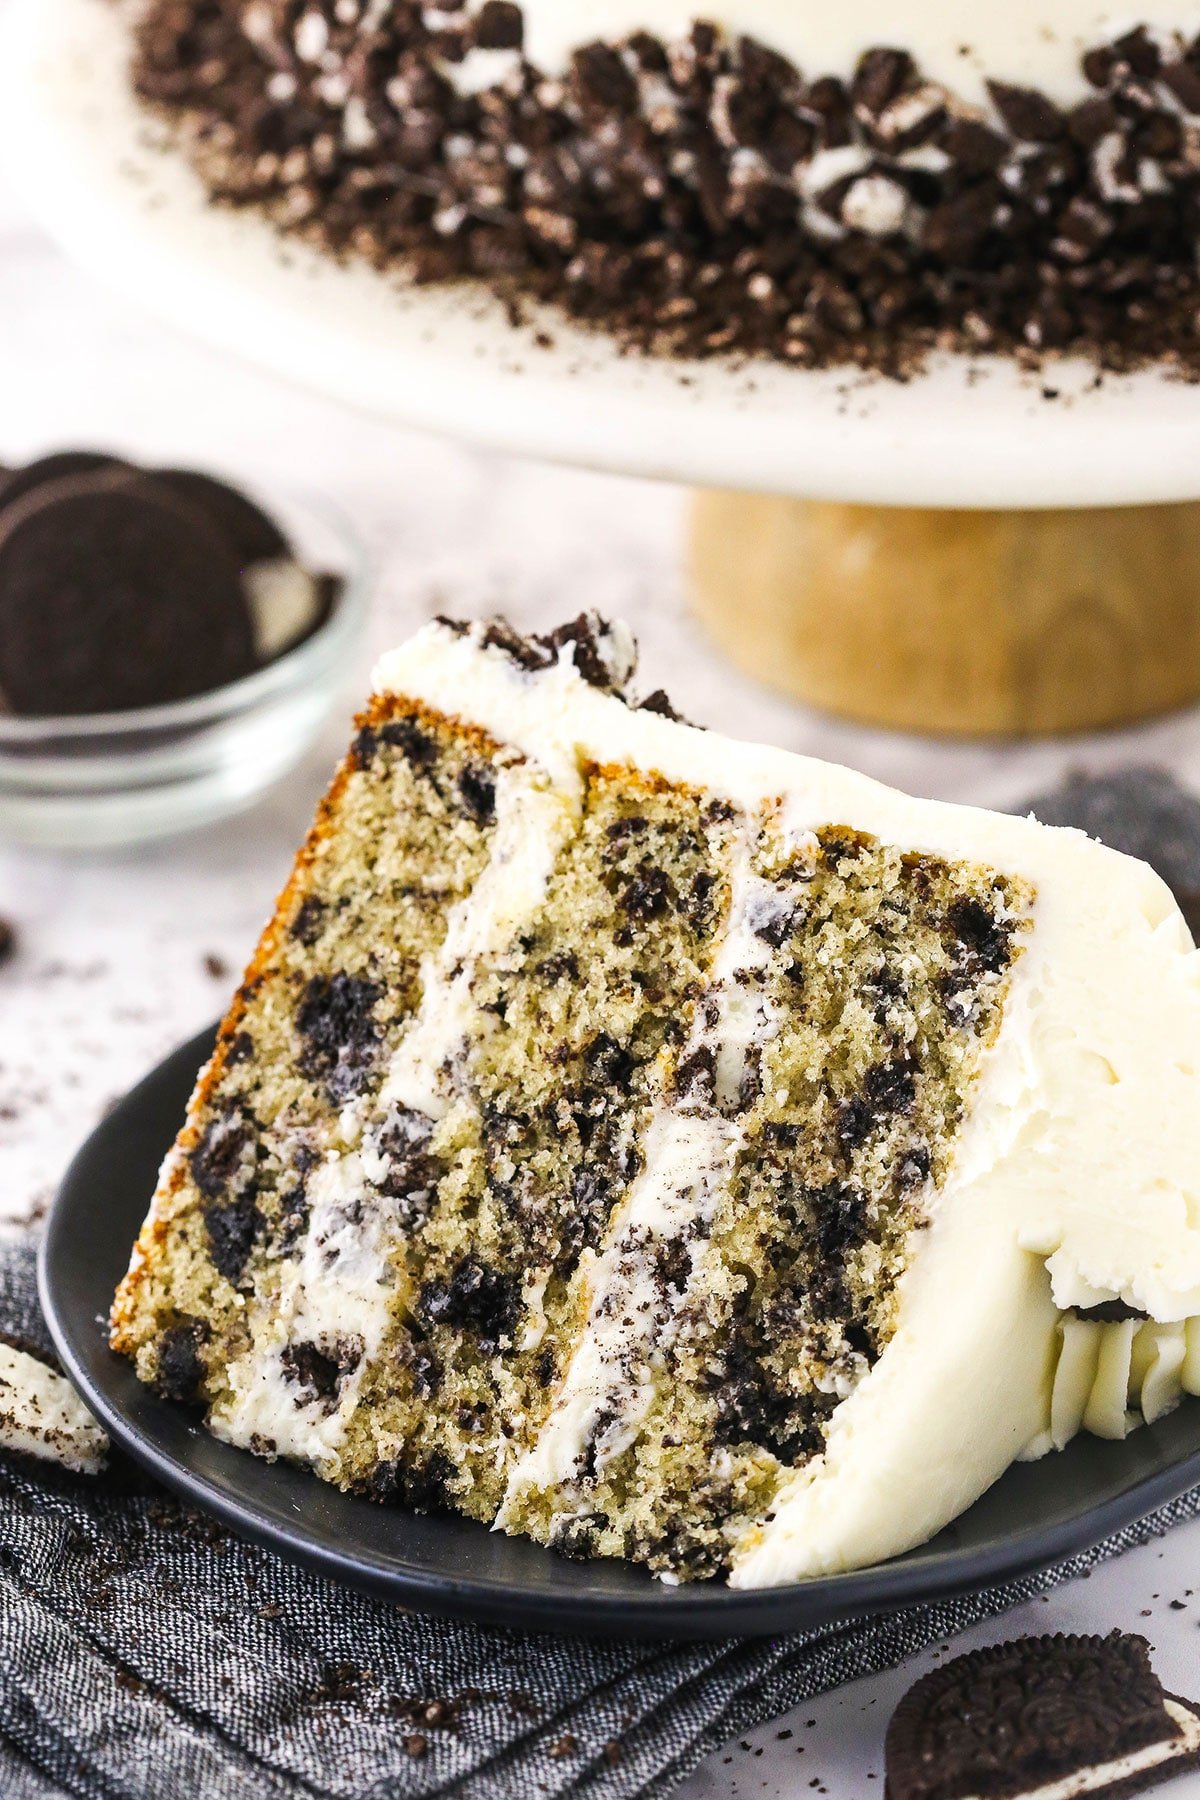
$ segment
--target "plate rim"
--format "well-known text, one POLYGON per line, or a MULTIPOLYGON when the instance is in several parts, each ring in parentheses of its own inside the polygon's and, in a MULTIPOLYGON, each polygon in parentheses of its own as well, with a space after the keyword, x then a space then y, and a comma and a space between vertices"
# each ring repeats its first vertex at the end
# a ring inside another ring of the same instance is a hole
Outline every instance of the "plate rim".
POLYGON ((220 350, 376 415, 490 449, 644 477, 861 504, 996 508, 1085 507, 1190 501, 1200 495, 1200 390, 1157 369, 1096 382, 1096 368, 1079 357, 1064 359, 1042 378, 1020 376, 1011 358, 933 358, 928 371, 906 383, 866 379, 852 370, 804 371, 769 362, 710 360, 683 364, 624 355, 612 338, 531 306, 529 327, 513 328, 501 302, 480 288, 408 287, 307 251, 250 213, 212 208, 179 152, 148 153, 145 121, 123 81, 125 0, 10 0, 0 60, 0 146, 8 178, 38 223, 86 268, 131 299, 220 350), (555 342, 538 345, 542 323, 555 342))
MULTIPOLYGON (((587 1609, 586 1635, 676 1641, 768 1636, 946 1600, 1048 1570, 1132 1525, 1200 1485, 1200 1447, 1083 1512, 1039 1531, 1017 1532, 982 1551, 948 1548, 935 1563, 898 1560, 773 1588, 733 1589, 720 1583, 648 1584, 643 1598, 594 1590, 577 1602, 482 1575, 458 1575, 420 1565, 385 1564, 325 1540, 304 1521, 279 1523, 238 1490, 236 1470, 250 1453, 205 1436, 235 1473, 230 1492, 176 1457, 124 1410, 117 1390, 122 1378, 137 1382, 124 1360, 113 1357, 113 1381, 94 1378, 83 1349, 86 1332, 101 1331, 109 1300, 86 1321, 56 1288, 63 1243, 95 1189, 92 1171, 124 1119, 187 1069, 189 1082, 210 1053, 217 1027, 210 1026, 173 1050, 130 1088, 78 1148, 60 1184, 38 1250, 38 1289, 44 1317, 61 1363, 85 1403, 119 1446, 159 1481, 253 1541, 347 1586, 405 1603, 421 1613, 562 1634, 580 1634, 579 1610, 587 1609)), ((294 1473, 315 1483, 320 1478, 296 1466, 294 1473)))

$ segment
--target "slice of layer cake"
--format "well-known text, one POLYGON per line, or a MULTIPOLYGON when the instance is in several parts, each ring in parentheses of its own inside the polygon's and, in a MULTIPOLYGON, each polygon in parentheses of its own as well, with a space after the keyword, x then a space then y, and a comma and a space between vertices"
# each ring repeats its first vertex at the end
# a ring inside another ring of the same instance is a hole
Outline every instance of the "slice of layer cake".
POLYGON ((1113 1631, 1107 1637, 1054 1635, 979 1648, 936 1669, 919 1680, 898 1706, 887 1732, 885 1800, 1079 1800, 1128 1800, 1200 1765, 1200 1707, 1165 1692, 1153 1670, 1147 1640, 1113 1631))
POLYGON ((215 1434, 379 1500, 456 1509, 575 1554, 632 1557, 665 1576, 765 1584, 873 1561, 922 1541, 967 1506, 1011 1463, 1088 1429, 1115 1437, 1200 1389, 1200 964, 1169 891, 1148 868, 1068 830, 907 798, 842 769, 708 735, 675 720, 661 695, 635 702, 627 634, 584 618, 544 639, 438 621, 380 664, 371 702, 221 1031, 113 1308, 113 1343, 164 1396, 200 1403, 215 1434))

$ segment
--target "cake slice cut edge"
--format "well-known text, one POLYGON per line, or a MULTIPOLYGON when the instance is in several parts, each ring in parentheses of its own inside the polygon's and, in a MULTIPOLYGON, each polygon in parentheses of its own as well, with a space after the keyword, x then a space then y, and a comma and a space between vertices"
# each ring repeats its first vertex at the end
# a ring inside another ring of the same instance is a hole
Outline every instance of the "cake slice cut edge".
POLYGON ((574 1554, 629 1556, 671 1581, 715 1575, 758 1586, 870 1563, 922 1542, 967 1506, 1019 1456, 1043 1453, 1085 1428, 1116 1436, 1200 1389, 1200 1202, 1197 1185, 1200 964, 1170 893, 1150 870, 1069 830, 905 797, 849 771, 699 731, 633 696, 629 634, 585 617, 544 639, 438 620, 378 666, 371 703, 222 1029, 113 1308, 113 1342, 164 1395, 202 1405, 216 1434, 383 1501, 454 1508, 574 1554))

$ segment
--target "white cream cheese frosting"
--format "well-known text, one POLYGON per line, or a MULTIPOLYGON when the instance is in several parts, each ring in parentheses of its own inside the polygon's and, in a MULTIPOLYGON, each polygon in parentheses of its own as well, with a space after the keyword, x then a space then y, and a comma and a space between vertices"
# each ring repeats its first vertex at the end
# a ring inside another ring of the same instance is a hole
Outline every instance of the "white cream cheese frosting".
MULTIPOLYGON (((834 1411, 824 1451, 786 1482, 773 1512, 736 1546, 731 1581, 761 1586, 878 1561, 923 1541, 966 1507, 1018 1457, 1042 1453, 1084 1428, 1115 1436, 1200 1386, 1200 960, 1170 892, 1153 871, 1070 830, 905 796, 844 769, 684 727, 586 685, 565 651, 556 666, 528 675, 502 654, 435 623, 378 665, 376 691, 401 693, 485 730, 543 772, 568 805, 581 763, 625 763, 725 797, 751 814, 777 802, 795 835, 840 822, 904 849, 985 862, 1036 887, 1035 919, 1015 968, 1001 1031, 982 1068, 948 1179, 930 1201, 930 1224, 915 1240, 901 1287, 897 1329, 876 1363, 834 1411), (1114 1300, 1149 1318, 1102 1325, 1076 1313, 1114 1300)), ((544 1431, 543 1459, 560 1469, 580 1440, 607 1361, 598 1329, 586 1330, 544 1431)), ((668 1123, 639 1205, 663 1202, 663 1168, 681 1179, 684 1132, 668 1123)), ((690 1173, 693 1200, 726 1154, 713 1143, 690 1173)), ((600 1258, 593 1273, 592 1316, 601 1319, 604 1284, 618 1276, 600 1258)))
POLYGON ((986 7, 963 0, 917 0, 900 11, 887 0, 851 0, 840 6, 819 5, 815 0, 724 0, 708 5, 692 0, 521 0, 525 24, 525 54, 538 67, 555 74, 565 67, 574 48, 598 39, 614 41, 641 30, 669 41, 685 37, 696 18, 716 23, 732 35, 747 34, 784 55, 808 76, 850 74, 863 51, 879 45, 906 48, 929 79, 975 103, 985 100, 987 77, 1035 88, 1065 104, 1087 91, 1080 69, 1081 54, 1139 24, 1189 39, 1200 29, 1200 6, 1164 0, 1142 6, 1087 0, 1006 0, 986 7))

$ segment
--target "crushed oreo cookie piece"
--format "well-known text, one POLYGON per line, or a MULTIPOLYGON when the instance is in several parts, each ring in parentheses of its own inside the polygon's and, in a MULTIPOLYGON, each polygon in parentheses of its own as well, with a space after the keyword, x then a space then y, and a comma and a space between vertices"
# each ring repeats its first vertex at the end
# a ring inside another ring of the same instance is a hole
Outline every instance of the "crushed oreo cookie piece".
POLYGON ((522 1304, 519 1279, 468 1255, 461 1260, 446 1279, 427 1282, 420 1293, 420 1310, 427 1321, 447 1325, 476 1336, 482 1348, 492 1353, 513 1342, 522 1304))
POLYGON ((241 1282, 246 1264, 255 1241, 262 1231, 265 1221, 250 1190, 228 1201, 213 1203, 204 1208, 202 1216, 208 1239, 210 1260, 219 1273, 235 1287, 241 1282))
POLYGON ((398 4, 373 15, 366 39, 359 8, 312 0, 299 24, 322 46, 318 58, 299 55, 285 10, 266 8, 257 32, 240 0, 149 0, 136 35, 135 89, 174 129, 216 200, 264 211, 276 225, 334 253, 428 282, 468 276, 489 284, 518 316, 526 295, 615 333, 625 348, 667 355, 763 354, 803 368, 847 364, 905 376, 934 350, 1010 354, 1032 363, 1060 349, 1078 349, 1111 369, 1157 362, 1200 376, 1200 299, 1195 198, 1200 169, 1200 47, 1132 31, 1081 55, 1085 99, 1067 110, 1039 91, 992 80, 986 115, 928 79, 903 49, 870 46, 848 78, 802 72, 764 45, 704 23, 669 43, 647 32, 582 45, 554 80, 526 57, 520 5, 493 0, 473 14, 398 4), (473 57, 497 58, 492 80, 456 82, 455 65, 473 57), (837 175, 822 184, 818 170, 835 151, 837 175))
POLYGON ((589 611, 545 634, 522 634, 508 620, 495 616, 477 628, 480 645, 501 651, 529 674, 550 667, 562 658, 572 662, 584 681, 605 692, 623 693, 636 667, 636 645, 624 624, 609 622, 589 611))
POLYGON ((336 1397, 341 1374, 338 1362, 314 1343, 304 1341, 285 1345, 280 1354, 280 1364, 286 1379, 295 1385, 307 1403, 320 1403, 331 1409, 336 1397))
POLYGON ((467 813, 477 824, 488 824, 494 819, 496 807, 496 786, 494 774, 486 764, 468 764, 461 772, 458 782, 459 793, 467 813))
POLYGON ((208 1336, 208 1327, 202 1320, 187 1317, 164 1331, 158 1341, 154 1388, 162 1397, 183 1404, 199 1403, 205 1372, 202 1350, 208 1336))
POLYGON ((7 919, 0 915, 0 965, 13 960, 16 954, 18 941, 16 927, 7 919))
POLYGON ((589 684, 603 691, 623 694, 636 671, 637 649, 632 635, 623 623, 606 621, 594 612, 585 612, 556 629, 541 640, 551 651, 568 654, 582 678, 589 684))
POLYGON ((482 648, 499 650, 520 669, 531 674, 550 668, 562 660, 572 664, 584 682, 602 692, 612 694, 635 706, 678 719, 662 689, 639 702, 632 697, 631 686, 637 668, 637 644, 623 620, 607 620, 594 611, 587 611, 546 633, 523 633, 500 615, 473 624, 438 615, 435 622, 458 637, 470 632, 482 648))
POLYGON ((1134 1321, 1143 1322, 1149 1318, 1149 1314, 1142 1310, 1132 1307, 1120 1299, 1096 1303, 1090 1306, 1072 1309, 1076 1317, 1086 1322, 1105 1324, 1120 1324, 1134 1321))
POLYGON ((1114 1632, 1107 1637, 1058 1635, 1021 1639, 971 1652, 922 1677, 902 1700, 891 1721, 886 1738, 886 1800, 970 1800, 985 1795, 995 1800, 1017 1800, 1053 1786, 1055 1800, 1072 1800, 1075 1795, 1132 1795, 1154 1786, 1188 1766, 1200 1765, 1200 1714, 1194 1706, 1165 1694, 1150 1664, 1150 1647, 1143 1638, 1114 1632))

